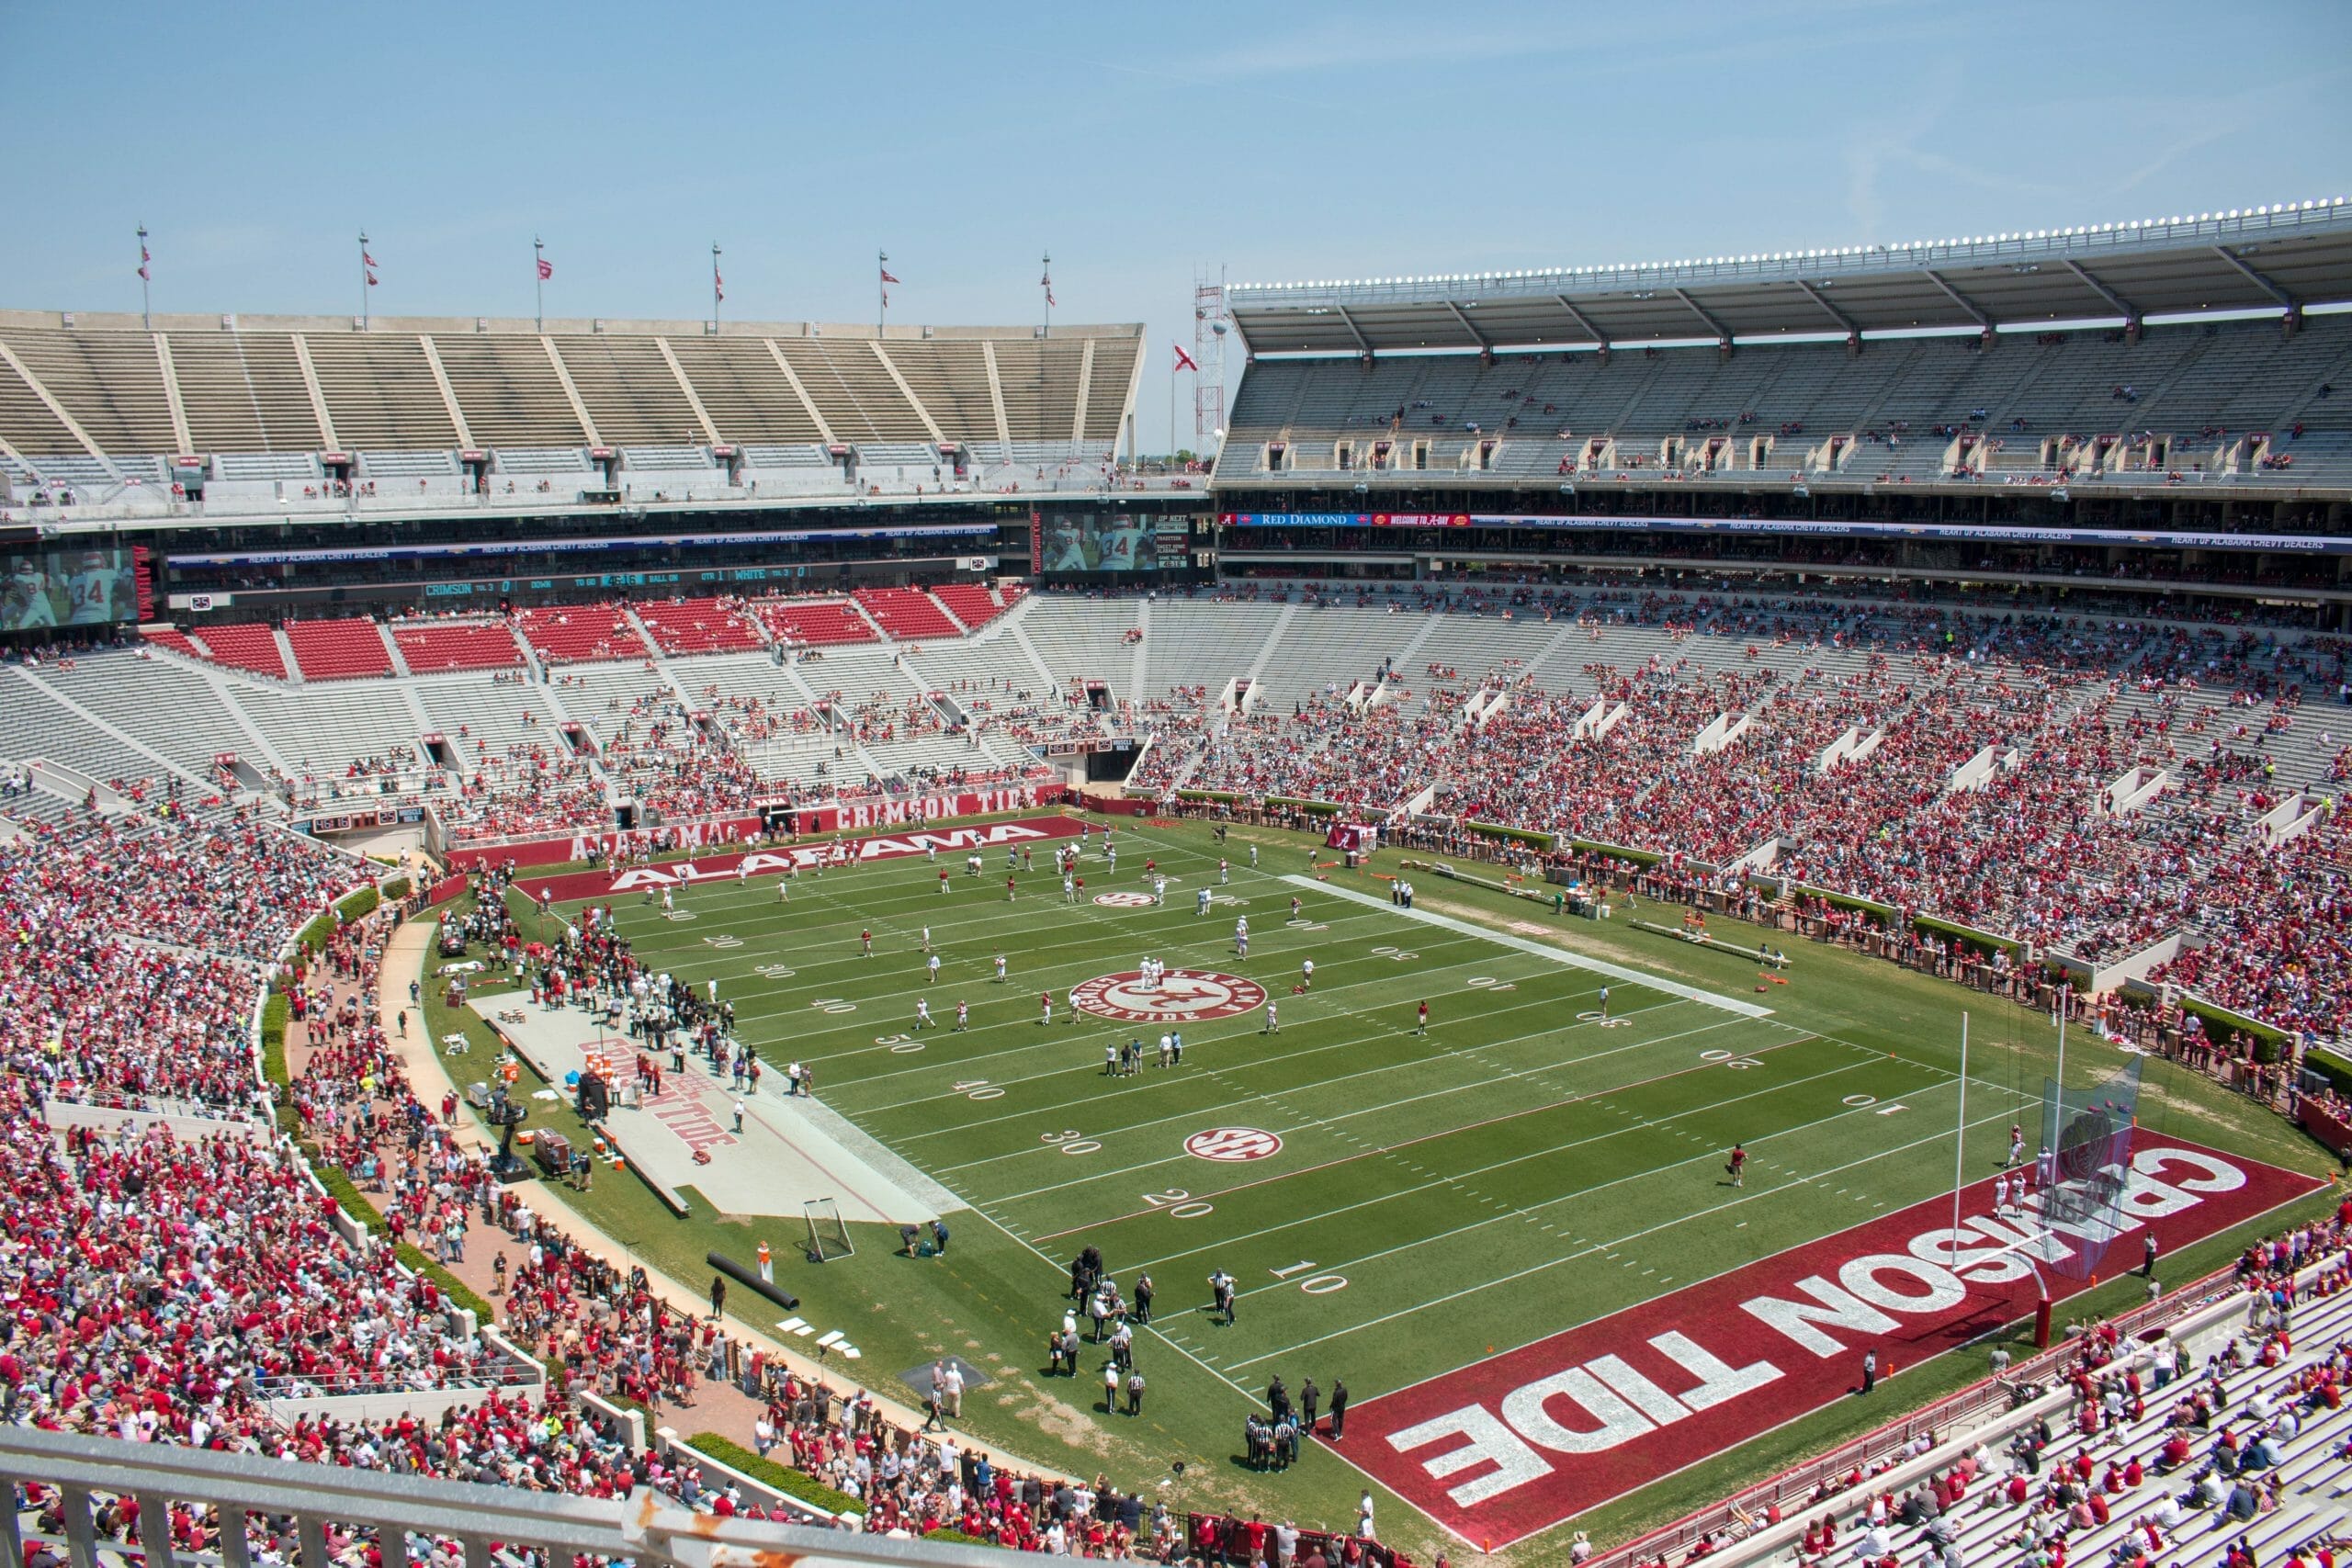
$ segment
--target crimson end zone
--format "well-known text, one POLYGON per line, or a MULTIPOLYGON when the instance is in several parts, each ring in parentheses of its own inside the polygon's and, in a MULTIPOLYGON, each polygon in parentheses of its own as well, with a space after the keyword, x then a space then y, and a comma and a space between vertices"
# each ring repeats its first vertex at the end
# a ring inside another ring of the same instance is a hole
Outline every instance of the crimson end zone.
MULTIPOLYGON (((2039 1295, 2035 1269, 2018 1250, 2055 1262, 2086 1241, 2106 1241, 2117 1270, 2139 1264, 2147 1230, 2165 1253, 2252 1218, 2324 1185, 2314 1178, 2166 1138, 2135 1151, 2129 1164, 2122 1229, 2065 1232, 1993 1215, 1989 1179, 1963 1190, 1962 1242, 1953 1246, 1951 1197, 1939 1197, 1352 1407, 1340 1453, 1465 1540, 1503 1547, 1859 1390, 1864 1351, 1874 1348, 1884 1376, 2032 1313, 2039 1295)), ((2054 1299, 2088 1288, 2086 1281, 2051 1279, 2054 1299)))

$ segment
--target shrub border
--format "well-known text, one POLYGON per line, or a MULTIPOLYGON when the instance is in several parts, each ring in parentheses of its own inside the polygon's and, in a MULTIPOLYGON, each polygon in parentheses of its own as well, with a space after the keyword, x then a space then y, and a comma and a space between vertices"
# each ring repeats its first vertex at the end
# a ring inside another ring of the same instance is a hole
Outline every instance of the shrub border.
POLYGON ((826 1486, 801 1472, 764 1458, 717 1433, 703 1431, 684 1438, 686 1447, 743 1473, 778 1492, 834 1514, 845 1512, 864 1513, 865 1506, 857 1498, 826 1486))

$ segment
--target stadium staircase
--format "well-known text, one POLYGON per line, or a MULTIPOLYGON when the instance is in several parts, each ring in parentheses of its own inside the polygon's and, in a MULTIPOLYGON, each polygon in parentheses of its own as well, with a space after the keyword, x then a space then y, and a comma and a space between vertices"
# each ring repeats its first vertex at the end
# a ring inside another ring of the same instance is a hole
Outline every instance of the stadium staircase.
POLYGON ((1021 647, 1044 678, 1044 691, 1058 690, 1059 680, 1030 637, 1022 619, 1014 618, 1007 621, 1004 633, 1021 647))
MULTIPOLYGON (((684 712, 692 714, 699 705, 684 685, 677 660, 672 657, 656 657, 650 661, 662 685, 677 699, 684 712)), ((634 606, 624 606, 626 618, 650 648, 659 650, 662 648, 662 640, 634 606)))
POLYGON ((1297 617, 1299 606, 1286 604, 1282 609, 1246 672, 1254 687, 1261 678, 1277 647, 1297 617))
POLYGON ((1132 648, 1125 689, 1131 696, 1140 698, 1147 694, 1147 667, 1149 659, 1156 650, 1153 643, 1154 630, 1152 624, 1153 600, 1146 598, 1136 605, 1136 627, 1140 635, 1132 648))

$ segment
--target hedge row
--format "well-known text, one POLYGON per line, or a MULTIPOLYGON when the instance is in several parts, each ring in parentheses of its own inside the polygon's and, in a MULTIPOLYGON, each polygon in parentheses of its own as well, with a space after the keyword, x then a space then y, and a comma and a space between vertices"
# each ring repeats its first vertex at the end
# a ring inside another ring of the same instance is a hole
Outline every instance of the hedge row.
POLYGON ((382 886, 381 897, 386 899, 397 901, 408 897, 413 887, 409 877, 400 876, 391 879, 382 886))
POLYGON ((1595 854, 1644 866, 1655 866, 1666 858, 1660 854, 1594 840, 1577 839, 1571 840, 1571 848, 1587 854, 1595 854))
POLYGON ((1556 835, 1465 819, 1461 826, 1475 833, 1486 837, 1520 844, 1544 851, 1552 850, 1556 842, 1556 835))
POLYGON ((2322 1049, 2314 1048, 2306 1053, 2302 1064, 2304 1067, 2324 1078, 2337 1094, 2352 1095, 2352 1062, 2322 1049))
POLYGON ((1866 912, 1889 919, 1898 918, 1900 912, 1890 906, 1856 896, 1835 892, 1827 889, 1800 885, 1796 891, 1803 897, 1823 899, 1833 908, 1866 912))
POLYGON ((395 1256, 413 1271, 432 1280, 444 1295, 458 1305, 474 1312, 481 1326, 496 1326, 498 1319, 494 1308, 469 1287, 412 1244, 403 1242, 396 1246, 395 1256))
POLYGON ((801 1472, 772 1461, 717 1433, 702 1432, 686 1438, 686 1446, 736 1470, 777 1491, 832 1513, 863 1512, 863 1506, 856 1498, 826 1486, 801 1472))
POLYGON ((2013 940, 1955 922, 1928 916, 1917 916, 1913 920, 1914 929, 1922 932, 1931 931, 1974 947, 1980 954, 1995 951, 2007 952, 2014 957, 2019 953, 2021 944, 2013 940))
POLYGON ((1313 816, 1325 817, 1337 816, 1343 808, 1335 803, 1295 797, 1267 795, 1265 805, 1270 808, 1287 808, 1313 816))
POLYGON ((2199 1018, 2207 1026, 2207 1032, 2218 1040, 2226 1032, 2245 1035, 2253 1041, 2253 1055, 2257 1061, 2267 1064, 2278 1061, 2290 1042, 2286 1032, 2233 1011, 2184 994, 2179 1000, 2184 1012, 2199 1018))
POLYGON ((376 1235, 389 1235, 390 1227, 379 1213, 360 1193, 347 1173, 340 1168, 314 1161, 313 1173, 347 1215, 376 1235))
POLYGON ((1176 792, 1178 798, 1192 801, 1211 801, 1229 805, 1240 799, 1237 793, 1193 789, 1181 789, 1176 792))
MULTIPOLYGON (((452 1303, 474 1313, 481 1326, 495 1326, 499 1320, 494 1307, 458 1278, 411 1243, 396 1243, 393 1256, 413 1272, 431 1280, 452 1303)), ((318 1160, 314 1148, 305 1146, 315 1176, 345 1213, 376 1236, 390 1236, 390 1227, 380 1213, 360 1192, 345 1170, 318 1160)), ((547 1365, 550 1377, 560 1379, 562 1373, 557 1364, 547 1365)))
POLYGON ((261 1041, 263 1071, 266 1081, 280 1088, 290 1082, 285 1054, 285 1034, 290 1013, 290 999, 282 990, 273 989, 265 1001, 261 1016, 261 1041))

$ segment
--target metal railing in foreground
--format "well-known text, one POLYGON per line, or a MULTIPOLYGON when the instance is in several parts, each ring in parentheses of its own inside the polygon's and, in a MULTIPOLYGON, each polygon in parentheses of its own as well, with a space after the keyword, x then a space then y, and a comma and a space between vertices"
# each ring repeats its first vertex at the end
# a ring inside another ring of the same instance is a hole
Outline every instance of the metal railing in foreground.
POLYGON ((493 1568, 536 1555, 541 1568, 568 1568, 573 1558, 628 1560, 642 1568, 827 1568, 831 1564, 932 1564, 981 1568, 1005 1562, 1002 1551, 715 1517, 677 1506, 642 1487, 626 1500, 601 1500, 25 1428, 0 1427, 0 1476, 58 1489, 62 1535, 29 1537, 16 1509, 0 1507, 0 1548, 9 1563, 25 1563, 28 1539, 41 1540, 65 1556, 72 1568, 104 1568, 126 1556, 143 1556, 147 1568, 203 1564, 253 1568, 243 1521, 248 1514, 268 1516, 294 1535, 303 1568, 327 1568, 329 1528, 376 1529, 386 1568, 422 1557, 415 1538, 458 1542, 467 1568, 493 1568), (144 1530, 154 1539, 127 1541, 99 1535, 96 1508, 116 1498, 135 1498, 141 1521, 166 1521, 171 1502, 217 1509, 223 1524, 214 1551, 192 1553, 174 1547, 167 1529, 144 1530))

